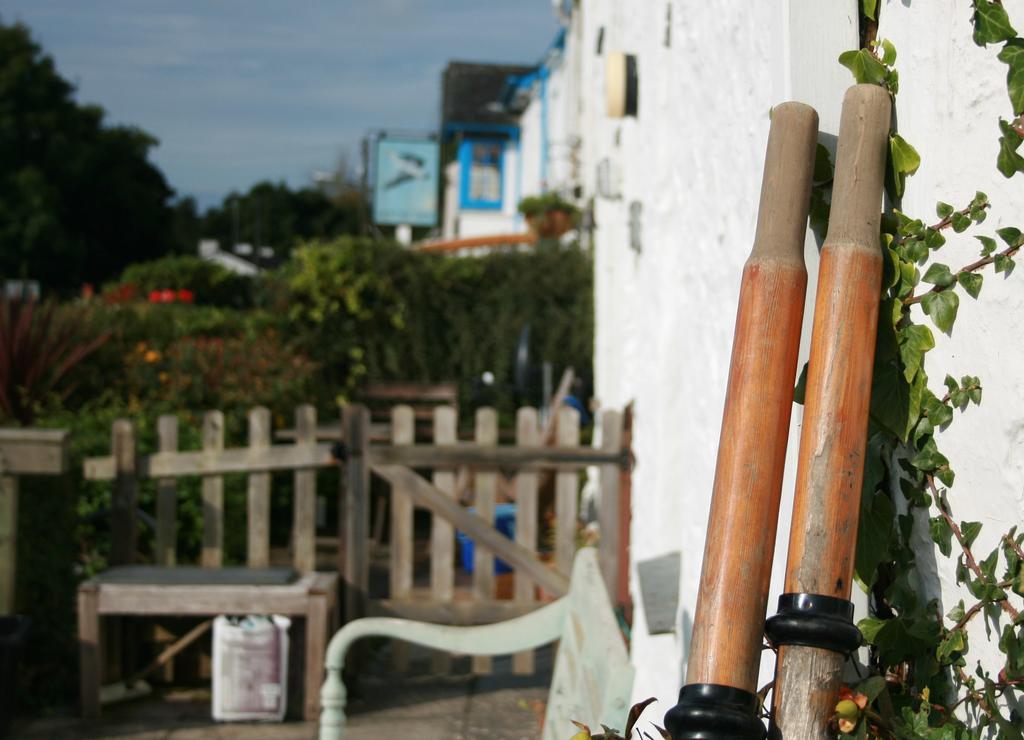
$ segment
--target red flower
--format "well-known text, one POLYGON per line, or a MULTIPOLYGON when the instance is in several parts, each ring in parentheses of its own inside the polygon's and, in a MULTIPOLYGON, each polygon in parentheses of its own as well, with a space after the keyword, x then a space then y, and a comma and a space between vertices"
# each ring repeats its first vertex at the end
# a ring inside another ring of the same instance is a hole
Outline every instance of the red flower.
POLYGON ((172 289, 165 289, 160 292, 160 301, 164 303, 173 303, 175 300, 175 291, 172 289))
POLYGON ((161 291, 157 290, 154 290, 149 293, 148 300, 151 303, 157 303, 161 302, 161 291))
POLYGON ((177 292, 177 300, 182 303, 192 304, 194 301, 194 296, 193 292, 187 289, 179 289, 177 292))

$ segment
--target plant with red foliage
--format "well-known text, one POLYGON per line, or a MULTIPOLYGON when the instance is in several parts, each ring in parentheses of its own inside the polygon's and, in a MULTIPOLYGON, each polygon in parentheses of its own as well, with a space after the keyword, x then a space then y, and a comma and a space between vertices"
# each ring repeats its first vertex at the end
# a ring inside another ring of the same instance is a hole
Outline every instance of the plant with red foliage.
POLYGON ((103 299, 106 304, 119 304, 130 303, 136 300, 137 294, 137 286, 133 283, 121 283, 103 292, 103 299))
POLYGON ((57 305, 51 302, 41 304, 34 300, 21 300, 2 299, 0 303, 0 412, 26 426, 31 424, 38 404, 58 386, 69 371, 109 338, 109 332, 95 333, 86 323, 76 320, 70 315, 59 313, 57 305))

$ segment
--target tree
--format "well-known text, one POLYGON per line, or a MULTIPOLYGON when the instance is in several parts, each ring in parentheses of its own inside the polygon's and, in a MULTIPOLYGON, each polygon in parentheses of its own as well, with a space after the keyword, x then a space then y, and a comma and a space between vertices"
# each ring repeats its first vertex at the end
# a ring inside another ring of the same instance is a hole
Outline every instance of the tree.
POLYGON ((201 232, 203 237, 216 239, 223 245, 230 245, 235 241, 261 246, 273 246, 280 256, 285 257, 297 242, 315 239, 330 239, 345 235, 360 234, 365 206, 361 192, 348 181, 340 183, 333 180, 322 189, 306 188, 292 190, 283 182, 261 181, 252 186, 247 193, 232 192, 224 198, 221 206, 210 208, 202 218, 201 232))
POLYGON ((159 257, 171 248, 172 213, 167 203, 173 194, 162 173, 148 159, 149 150, 158 144, 154 137, 135 127, 103 125, 104 111, 100 107, 79 105, 73 98, 74 87, 57 73, 53 60, 33 41, 29 29, 22 24, 6 25, 0 22, 0 249, 0 276, 37 279, 44 287, 64 293, 75 291, 84 282, 99 283, 118 274, 128 263, 159 257))

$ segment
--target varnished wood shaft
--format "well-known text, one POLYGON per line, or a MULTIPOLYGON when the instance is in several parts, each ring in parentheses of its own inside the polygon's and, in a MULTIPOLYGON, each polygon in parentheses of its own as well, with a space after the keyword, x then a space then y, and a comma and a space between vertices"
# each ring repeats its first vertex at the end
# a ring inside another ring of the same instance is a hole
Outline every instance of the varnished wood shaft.
MULTIPOLYGON (((848 599, 851 590, 875 346, 882 267, 879 225, 891 106, 889 94, 878 86, 856 85, 846 92, 842 112, 829 229, 822 251, 816 300, 785 587, 787 592, 804 592, 848 599)), ((780 651, 775 703, 775 722, 786 738, 827 738, 825 720, 833 714, 843 656, 820 649, 792 646, 780 651)))
POLYGON ((687 678, 687 683, 711 683, 755 691, 789 428, 807 278, 803 254, 818 118, 814 109, 799 103, 786 103, 774 109, 768 143, 754 246, 743 272, 733 348, 687 678))

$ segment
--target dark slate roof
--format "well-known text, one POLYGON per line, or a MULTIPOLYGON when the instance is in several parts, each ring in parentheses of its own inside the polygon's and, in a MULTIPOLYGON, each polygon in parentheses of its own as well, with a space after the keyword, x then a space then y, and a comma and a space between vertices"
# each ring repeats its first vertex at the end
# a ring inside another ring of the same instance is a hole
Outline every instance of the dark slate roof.
POLYGON ((504 111, 489 108, 489 104, 499 102, 509 77, 527 74, 535 70, 537 66, 476 63, 452 61, 447 66, 443 74, 442 85, 442 126, 449 123, 475 123, 509 125, 516 125, 518 117, 504 111))

